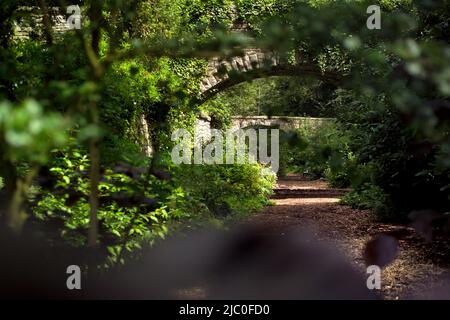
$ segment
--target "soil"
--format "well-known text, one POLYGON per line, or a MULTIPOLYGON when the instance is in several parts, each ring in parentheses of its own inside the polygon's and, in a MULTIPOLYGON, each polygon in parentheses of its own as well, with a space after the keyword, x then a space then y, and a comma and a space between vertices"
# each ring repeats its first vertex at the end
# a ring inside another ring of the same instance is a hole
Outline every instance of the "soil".
POLYGON ((381 233, 395 234, 399 244, 399 252, 397 258, 382 271, 382 285, 381 294, 385 299, 430 298, 436 298, 436 292, 440 290, 449 297, 450 285, 448 281, 450 273, 450 266, 448 259, 450 250, 448 240, 436 243, 427 243, 416 234, 415 230, 405 225, 377 222, 375 217, 369 211, 353 209, 347 206, 339 204, 339 198, 349 190, 330 188, 323 180, 309 181, 299 176, 289 176, 283 180, 279 180, 273 197, 274 205, 268 207, 262 212, 251 217, 248 222, 268 227, 275 233, 286 228, 298 225, 312 230, 319 241, 325 241, 334 245, 344 254, 358 271, 365 274, 366 266, 362 253, 368 241, 381 233))

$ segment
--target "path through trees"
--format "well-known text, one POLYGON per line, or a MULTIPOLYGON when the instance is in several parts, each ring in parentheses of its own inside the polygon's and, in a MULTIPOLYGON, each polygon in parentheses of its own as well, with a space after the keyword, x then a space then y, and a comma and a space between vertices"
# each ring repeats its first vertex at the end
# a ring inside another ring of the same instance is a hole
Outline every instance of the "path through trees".
POLYGON ((346 190, 329 188, 326 182, 321 180, 313 181, 308 181, 299 176, 291 176, 283 180, 279 180, 274 198, 275 205, 267 207, 264 211, 249 219, 251 223, 270 227, 274 235, 283 237, 283 232, 287 227, 300 226, 311 230, 314 236, 321 241, 330 242, 347 257, 358 272, 365 273, 366 268, 362 253, 367 242, 372 238, 382 233, 394 235, 399 241, 399 253, 397 259, 382 272, 382 296, 387 299, 395 299, 411 297, 417 297, 432 298, 426 294, 431 287, 438 286, 443 277, 450 275, 450 265, 441 262, 444 254, 437 245, 431 251, 410 227, 388 223, 374 222, 373 218, 368 211, 355 209, 338 204, 339 198, 346 190))

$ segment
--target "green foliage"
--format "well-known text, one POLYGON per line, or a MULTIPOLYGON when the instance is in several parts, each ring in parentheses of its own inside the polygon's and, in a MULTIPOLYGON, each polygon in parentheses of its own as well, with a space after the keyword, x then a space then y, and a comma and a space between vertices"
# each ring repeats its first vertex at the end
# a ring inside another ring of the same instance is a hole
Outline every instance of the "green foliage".
POLYGON ((254 38, 250 45, 276 51, 289 66, 308 65, 320 78, 325 71, 340 81, 299 80, 304 76, 256 81, 236 87, 199 108, 211 116, 216 127, 225 128, 233 114, 268 114, 336 116, 336 123, 285 134, 281 148, 281 170, 302 172, 314 178, 325 177, 335 186, 354 188, 342 201, 361 208, 371 208, 383 216, 403 217, 413 209, 435 209, 444 213, 449 208, 450 148, 449 136, 450 54, 448 43, 449 1, 382 1, 382 30, 368 30, 364 22, 369 1, 201 0, 147 1, 86 1, 89 12, 81 30, 54 37, 40 26, 29 39, 17 40, 12 36, 21 1, 1 2, 0 55, 0 164, 8 203, 19 213, 24 209, 22 200, 37 181, 42 185, 32 201, 33 214, 45 223, 57 220, 63 224, 58 230, 68 242, 80 246, 88 242, 89 211, 96 206, 90 198, 97 166, 101 166, 101 179, 98 186, 100 207, 96 214, 100 224, 99 241, 110 254, 109 263, 123 262, 124 253, 140 247, 141 242, 163 238, 171 225, 205 217, 238 217, 259 209, 268 203, 274 177, 259 165, 207 166, 173 166, 170 161, 171 130, 182 127, 192 130, 198 111, 197 102, 200 80, 206 70, 205 58, 233 55, 250 42, 244 36, 229 31, 234 27, 247 27, 254 38), (142 117, 148 122, 154 155, 150 160, 140 151, 143 146, 142 117), (159 165, 173 176, 169 180, 149 174, 159 165), (40 165, 44 167, 34 180, 40 165))
POLYGON ((203 109, 211 109, 218 110, 214 105, 219 105, 221 110, 225 110, 232 115, 237 116, 259 115, 278 116, 299 116, 322 117, 334 117, 333 109, 327 108, 327 104, 333 93, 333 88, 328 86, 324 83, 315 79, 298 77, 272 77, 268 78, 257 79, 237 85, 218 95, 203 105, 203 109))
POLYGON ((303 173, 313 179, 322 178, 326 177, 332 186, 339 187, 345 187, 349 186, 354 172, 355 162, 354 157, 349 148, 349 141, 348 136, 345 131, 341 130, 332 120, 319 124, 312 122, 309 124, 305 123, 303 127, 296 131, 284 133, 282 137, 280 166, 282 175, 291 172, 303 173))
MULTIPOLYGON (((268 197, 271 193, 274 180, 274 175, 260 165, 240 165, 224 166, 193 166, 171 167, 170 172, 175 178, 171 181, 164 181, 146 174, 146 170, 132 169, 124 173, 115 166, 105 168, 99 188, 101 204, 98 214, 100 226, 100 244, 108 250, 107 265, 124 262, 120 260, 137 253, 134 249, 139 249, 143 243, 153 243, 156 239, 164 238, 170 229, 181 223, 205 221, 243 216, 256 211, 268 204, 268 197)), ((90 162, 84 150, 75 144, 73 139, 71 146, 54 152, 49 168, 50 173, 47 179, 55 183, 50 193, 43 193, 38 198, 33 208, 33 212, 39 220, 47 222, 55 221, 60 223, 59 233, 65 241, 75 246, 85 246, 87 241, 86 232, 89 225, 89 210, 88 199, 90 191, 87 170, 90 166, 90 162)))
MULTIPOLYGON (((448 196, 445 192, 448 179, 449 166, 444 166, 442 161, 447 157, 445 144, 439 146, 433 145, 431 138, 425 138, 419 133, 418 128, 412 130, 405 122, 398 110, 391 107, 383 96, 373 97, 355 97, 345 92, 339 92, 333 103, 337 110, 339 122, 344 126, 350 135, 349 146, 353 152, 358 165, 355 171, 357 174, 352 181, 353 193, 353 202, 349 197, 347 202, 358 206, 355 201, 360 198, 365 207, 371 207, 383 217, 405 218, 409 212, 415 208, 434 208, 438 210, 444 210, 448 204, 448 196)), ((422 129, 428 124, 424 123, 419 127, 422 129)))
POLYGON ((244 216, 256 211, 260 210, 263 206, 268 204, 268 196, 272 194, 272 188, 275 181, 275 176, 270 170, 257 164, 242 164, 238 165, 183 165, 178 173, 177 178, 182 186, 193 196, 203 202, 212 214, 219 217, 229 217, 244 216))
POLYGON ((213 99, 204 104, 200 107, 200 111, 205 114, 209 116, 211 119, 210 123, 212 128, 219 129, 223 129, 228 128, 231 122, 232 113, 237 111, 225 102, 218 99, 213 99))
POLYGON ((44 113, 41 105, 35 101, 28 100, 18 106, 14 106, 10 103, 4 102, 0 104, 0 143, 5 143, 8 147, 2 150, 3 156, 11 161, 25 161, 34 164, 40 164, 45 163, 48 159, 48 152, 52 149, 63 145, 66 140, 67 121, 62 118, 60 114, 54 113, 44 113))
POLYGON ((348 205, 358 209, 371 209, 379 218, 384 219, 399 219, 394 215, 392 215, 392 211, 388 209, 390 204, 388 195, 385 194, 381 188, 375 185, 367 183, 362 185, 358 189, 350 191, 343 196, 340 202, 342 204, 348 205))
MULTIPOLYGON (((148 176, 145 170, 124 166, 131 169, 124 171, 120 166, 105 168, 99 188, 101 204, 98 214, 101 232, 100 237, 100 243, 112 253, 111 248, 123 247, 131 252, 133 248, 140 248, 142 242, 152 242, 158 238, 164 238, 169 228, 167 224, 169 220, 178 220, 190 216, 191 212, 187 210, 187 205, 183 203, 186 194, 178 187, 174 187, 171 183, 159 180, 153 176, 148 176)), ((59 231, 64 239, 73 245, 82 246, 86 244, 86 233, 89 223, 89 210, 88 199, 90 191, 87 170, 91 164, 84 150, 76 145, 72 139, 72 146, 54 152, 46 180, 55 184, 51 186, 53 192, 43 194, 35 204, 33 211, 38 218, 43 221, 60 221, 63 225, 59 231)), ((108 259, 116 259, 110 263, 116 262, 117 258, 113 255, 108 259)))
POLYGON ((213 29, 231 27, 233 20, 233 0, 213 0, 209 1, 195 0, 187 0, 184 5, 185 14, 186 14, 188 18, 185 25, 188 29, 188 30, 197 34, 203 38, 210 35, 213 29))

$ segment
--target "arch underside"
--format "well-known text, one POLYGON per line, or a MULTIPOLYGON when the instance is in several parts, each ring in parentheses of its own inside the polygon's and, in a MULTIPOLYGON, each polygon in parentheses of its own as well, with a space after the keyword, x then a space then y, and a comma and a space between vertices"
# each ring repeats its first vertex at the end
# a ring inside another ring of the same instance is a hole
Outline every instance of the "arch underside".
POLYGON ((337 86, 342 82, 343 76, 335 72, 323 72, 317 65, 311 64, 289 65, 278 64, 276 65, 268 66, 260 68, 255 68, 244 72, 240 71, 232 70, 222 77, 212 86, 200 94, 200 102, 203 103, 212 98, 219 93, 238 84, 255 79, 276 76, 313 77, 330 84, 337 86))

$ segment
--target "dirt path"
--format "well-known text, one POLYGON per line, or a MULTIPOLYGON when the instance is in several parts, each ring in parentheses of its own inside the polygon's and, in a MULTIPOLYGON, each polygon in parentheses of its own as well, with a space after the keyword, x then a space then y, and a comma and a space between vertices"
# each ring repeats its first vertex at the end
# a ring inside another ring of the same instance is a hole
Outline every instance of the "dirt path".
POLYGON ((442 282, 442 278, 449 275, 450 267, 439 250, 434 250, 432 246, 423 242, 412 229, 402 225, 387 224, 375 222, 373 218, 368 211, 354 209, 338 204, 339 199, 347 190, 329 188, 325 181, 304 181, 300 177, 292 176, 278 182, 276 193, 273 199, 276 205, 268 207, 262 212, 252 217, 249 223, 260 224, 270 227, 270 231, 276 233, 284 228, 298 225, 312 230, 318 239, 335 244, 350 261, 358 271, 364 273, 366 269, 362 254, 366 242, 376 235, 383 232, 393 232, 398 234, 399 246, 399 253, 397 259, 382 271, 382 295, 387 299, 402 299, 411 297, 432 298, 428 292, 430 287, 439 285, 445 291, 450 291, 450 286, 448 282, 442 282))

